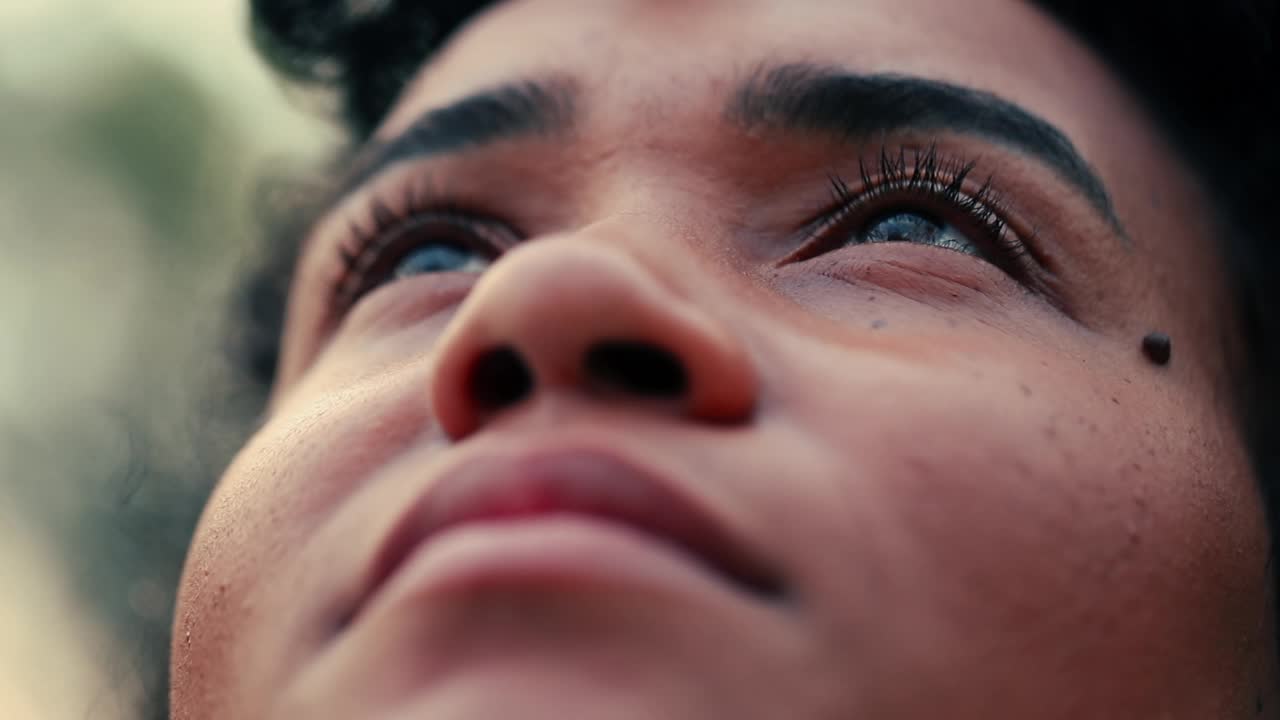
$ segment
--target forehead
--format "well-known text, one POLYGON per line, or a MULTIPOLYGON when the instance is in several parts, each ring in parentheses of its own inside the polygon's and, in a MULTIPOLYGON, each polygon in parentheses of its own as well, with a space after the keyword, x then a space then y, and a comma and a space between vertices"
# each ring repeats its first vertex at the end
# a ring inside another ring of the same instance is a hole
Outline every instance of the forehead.
POLYGON ((581 89, 596 123, 611 128, 646 127, 670 136, 676 122, 713 115, 741 80, 760 66, 804 62, 832 66, 858 73, 901 73, 994 92, 1057 124, 1094 162, 1108 154, 1092 138, 1131 134, 1125 142, 1143 142, 1141 127, 1116 128, 1116 114, 1139 114, 1104 67, 1068 33, 1031 5, 1009 0, 800 0, 705 0, 693 3, 658 0, 516 0, 499 4, 462 30, 419 76, 378 134, 393 134, 426 109, 460 98, 477 89, 527 77, 556 76, 572 78, 581 89), (657 116, 671 124, 654 127, 657 116))
MULTIPOLYGON (((485 89, 531 78, 567 79, 578 90, 574 111, 584 118, 574 143, 589 146, 587 157, 634 156, 659 148, 688 165, 709 162, 738 168, 750 158, 727 159, 718 141, 725 128, 724 109, 742 83, 763 68, 802 62, 858 74, 898 74, 993 94, 1042 119, 1062 133, 1111 194, 1111 217, 1135 236, 1160 238, 1175 234, 1212 235, 1204 222, 1206 202, 1200 185, 1110 68, 1066 29, 1033 4, 1012 0, 726 0, 512 0, 496 3, 465 26, 418 72, 375 135, 386 140, 401 134, 427 112, 485 89)), ((1183 246, 1176 261, 1191 269, 1216 260, 1215 249, 1199 242, 1195 248, 1183 246)), ((1171 251, 1164 241, 1147 248, 1162 257, 1171 251)))

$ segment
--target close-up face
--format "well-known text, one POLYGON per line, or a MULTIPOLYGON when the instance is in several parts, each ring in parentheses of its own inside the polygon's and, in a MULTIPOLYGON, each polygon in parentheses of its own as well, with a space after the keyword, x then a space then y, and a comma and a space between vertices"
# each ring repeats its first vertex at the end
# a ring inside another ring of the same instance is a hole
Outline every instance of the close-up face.
POLYGON ((1031 5, 1003 0, 719 1, 514 0, 478 15, 418 70, 301 245, 270 411, 214 490, 189 553, 174 626, 171 707, 178 718, 1237 718, 1272 709, 1274 669, 1264 514, 1242 438, 1232 374, 1237 329, 1207 192, 1115 73, 1065 28, 1031 5))

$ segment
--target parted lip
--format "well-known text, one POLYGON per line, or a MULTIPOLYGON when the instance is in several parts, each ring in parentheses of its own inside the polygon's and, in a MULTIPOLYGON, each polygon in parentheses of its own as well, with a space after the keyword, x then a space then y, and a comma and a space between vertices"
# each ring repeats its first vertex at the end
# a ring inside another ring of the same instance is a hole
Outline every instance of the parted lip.
POLYGON ((562 449, 476 456, 455 465, 428 484, 429 490, 403 514, 376 552, 360 608, 385 585, 413 552, 456 525, 530 520, 543 515, 576 514, 625 525, 677 550, 729 586, 759 600, 775 601, 782 593, 781 579, 714 515, 680 490, 679 486, 613 453, 595 449, 562 449))

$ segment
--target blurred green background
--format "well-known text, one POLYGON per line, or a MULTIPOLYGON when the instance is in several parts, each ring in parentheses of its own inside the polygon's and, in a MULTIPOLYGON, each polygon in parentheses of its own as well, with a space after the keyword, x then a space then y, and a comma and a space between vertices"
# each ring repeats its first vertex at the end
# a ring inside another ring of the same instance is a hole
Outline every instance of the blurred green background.
POLYGON ((228 293, 263 236, 259 208, 264 178, 295 173, 340 143, 340 133, 294 101, 258 62, 248 44, 243 0, 112 0, 0 0, 0 719, 137 718, 159 712, 145 702, 163 690, 164 639, 179 564, 199 503, 241 431, 218 404, 232 368, 226 353, 228 293))

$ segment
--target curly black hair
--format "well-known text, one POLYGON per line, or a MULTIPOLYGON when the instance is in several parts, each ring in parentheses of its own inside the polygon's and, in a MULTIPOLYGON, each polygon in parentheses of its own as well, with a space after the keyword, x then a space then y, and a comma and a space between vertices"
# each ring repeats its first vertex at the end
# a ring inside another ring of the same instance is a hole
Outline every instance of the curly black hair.
MULTIPOLYGON (((1241 398, 1241 417, 1271 530, 1273 557, 1280 546, 1280 443, 1272 435, 1280 408, 1280 384, 1273 369, 1280 363, 1280 317, 1270 277, 1280 268, 1280 240, 1268 222, 1273 185, 1280 176, 1280 144, 1273 135, 1280 115, 1280 85, 1269 74, 1275 61, 1279 11, 1277 0, 1245 0, 1085 3, 1068 0, 1034 0, 1037 5, 1090 46, 1124 80, 1201 179, 1217 210, 1223 253, 1230 269, 1245 350, 1234 386, 1241 398)), ((334 93, 353 148, 369 138, 414 72, 459 28, 496 2, 487 0, 251 0, 251 38, 266 61, 287 79, 334 93)), ((304 224, 289 222, 274 228, 265 267, 247 279, 235 328, 247 372, 264 393, 273 379, 288 279, 304 224)), ((1280 589, 1280 568, 1268 558, 1276 587, 1280 589)), ((307 219, 289 204, 293 219, 307 219)))

